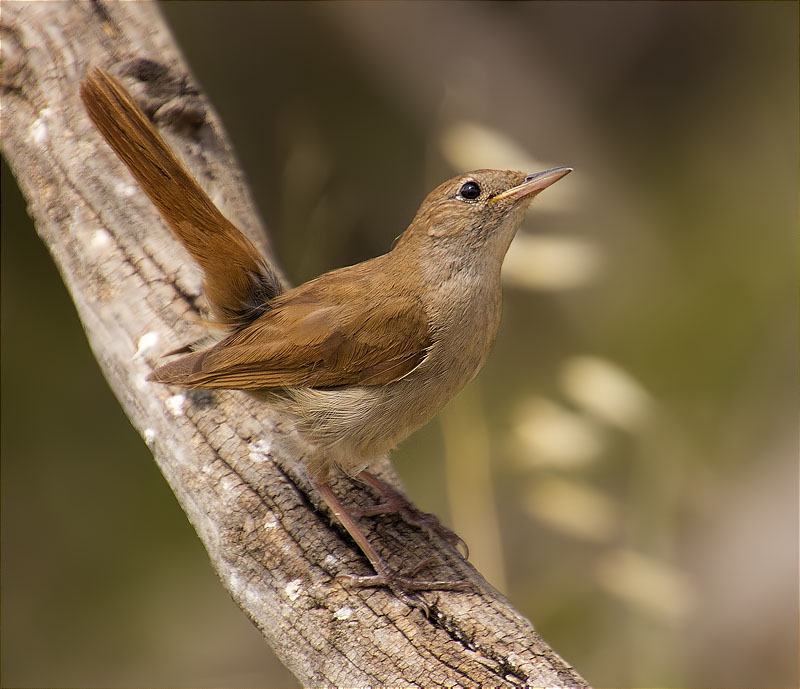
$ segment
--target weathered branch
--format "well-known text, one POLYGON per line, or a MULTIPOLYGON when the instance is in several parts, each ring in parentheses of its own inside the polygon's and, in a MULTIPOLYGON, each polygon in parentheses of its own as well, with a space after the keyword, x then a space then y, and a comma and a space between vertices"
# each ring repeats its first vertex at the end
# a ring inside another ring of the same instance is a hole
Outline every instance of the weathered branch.
MULTIPOLYGON (((303 443, 283 419, 243 392, 190 392, 147 383, 144 378, 161 355, 204 334, 196 318, 201 304, 200 275, 127 172, 92 127, 79 101, 78 85, 90 66, 100 66, 128 77, 126 82, 219 205, 269 256, 269 247, 216 115, 182 77, 188 72, 156 7, 148 3, 8 3, 3 3, 3 151, 29 204, 29 210, 72 295, 92 347, 108 381, 134 425, 143 436, 202 541, 224 585, 291 671, 306 685, 585 686, 584 681, 540 639, 529 622, 444 543, 434 544, 424 535, 389 517, 365 520, 384 556, 396 566, 421 558, 432 558, 437 578, 469 578, 476 583, 479 593, 426 593, 431 619, 399 602, 385 589, 346 589, 335 578, 338 573, 369 573, 365 560, 326 515, 302 470, 303 443), (158 63, 169 68, 169 75, 159 74, 158 63)), ((348 501, 366 504, 376 499, 367 489, 343 479, 334 489, 348 501)))

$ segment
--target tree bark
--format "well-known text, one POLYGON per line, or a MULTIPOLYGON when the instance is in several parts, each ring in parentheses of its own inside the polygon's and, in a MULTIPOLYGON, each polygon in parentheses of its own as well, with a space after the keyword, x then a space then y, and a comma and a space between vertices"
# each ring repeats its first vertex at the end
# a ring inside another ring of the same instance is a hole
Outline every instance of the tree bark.
MULTIPOLYGON (((303 470, 304 444, 285 419, 245 393, 176 390, 144 381, 153 366, 167 351, 203 337, 200 273, 86 117, 78 95, 79 84, 91 65, 119 74, 221 209, 275 262, 245 184, 215 113, 191 84, 188 71, 155 4, 108 2, 3 3, 3 152, 25 196, 40 236, 48 247, 73 298, 98 362, 135 428, 141 433, 206 549, 225 587, 299 681, 308 686, 586 686, 584 680, 542 641, 529 622, 446 544, 437 542, 391 517, 361 520, 385 557, 396 566, 431 557, 435 578, 471 579, 478 591, 425 593, 429 618, 397 601, 388 590, 345 588, 336 575, 370 573, 368 565, 347 536, 332 524, 303 470)), ((333 487, 349 504, 370 504, 376 497, 365 487, 343 478, 333 487)), ((383 477, 398 482, 387 463, 383 477)))

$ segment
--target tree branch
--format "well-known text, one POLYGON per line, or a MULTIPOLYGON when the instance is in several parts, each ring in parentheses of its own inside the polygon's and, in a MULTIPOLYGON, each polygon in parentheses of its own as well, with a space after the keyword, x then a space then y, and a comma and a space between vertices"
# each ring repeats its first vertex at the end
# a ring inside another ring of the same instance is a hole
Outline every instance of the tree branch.
MULTIPOLYGON (((368 566, 352 543, 331 522, 302 469, 303 443, 286 421, 252 397, 239 392, 186 391, 144 382, 154 363, 169 350, 202 337, 200 274, 121 164, 92 127, 80 103, 78 87, 89 66, 100 66, 120 75, 222 210, 274 261, 242 176, 214 112, 184 76, 189 73, 155 5, 148 3, 9 3, 3 5, 3 152, 29 204, 29 210, 70 291, 99 364, 135 428, 141 433, 205 547, 225 587, 286 665, 304 685, 586 686, 584 681, 537 635, 532 626, 451 549, 388 516, 362 521, 393 566, 431 557, 436 578, 467 578, 477 583, 478 593, 440 592, 424 594, 432 612, 429 619, 398 601, 386 589, 346 589, 334 577, 346 573, 369 573, 368 566)), ((376 500, 367 488, 344 479, 333 487, 349 503, 367 505, 376 500)), ((382 475, 397 484, 388 465, 382 475)))

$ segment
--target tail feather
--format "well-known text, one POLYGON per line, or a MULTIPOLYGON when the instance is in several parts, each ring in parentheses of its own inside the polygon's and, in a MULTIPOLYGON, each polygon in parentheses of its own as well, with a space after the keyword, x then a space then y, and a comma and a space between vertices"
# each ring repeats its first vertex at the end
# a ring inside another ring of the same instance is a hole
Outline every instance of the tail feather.
POLYGON ((187 387, 194 387, 193 381, 201 371, 203 360, 208 350, 191 353, 181 357, 158 367, 148 376, 148 380, 161 383, 179 385, 187 387))
POLYGON ((223 215, 196 181, 172 152, 167 144, 119 82, 103 70, 94 68, 81 85, 81 96, 90 118, 119 158, 123 161, 172 230, 205 272, 205 293, 216 319, 227 326, 238 327, 251 321, 264 312, 265 302, 281 292, 280 281, 253 244, 223 215))

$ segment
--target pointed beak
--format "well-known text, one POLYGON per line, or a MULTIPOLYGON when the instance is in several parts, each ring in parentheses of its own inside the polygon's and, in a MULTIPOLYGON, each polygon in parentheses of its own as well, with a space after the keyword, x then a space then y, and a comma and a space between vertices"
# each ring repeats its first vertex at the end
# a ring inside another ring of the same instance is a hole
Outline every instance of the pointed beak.
POLYGON ((511 188, 506 191, 499 194, 491 199, 492 202, 503 200, 517 201, 527 197, 532 198, 539 193, 574 170, 569 167, 556 167, 540 172, 528 175, 523 183, 511 188))

